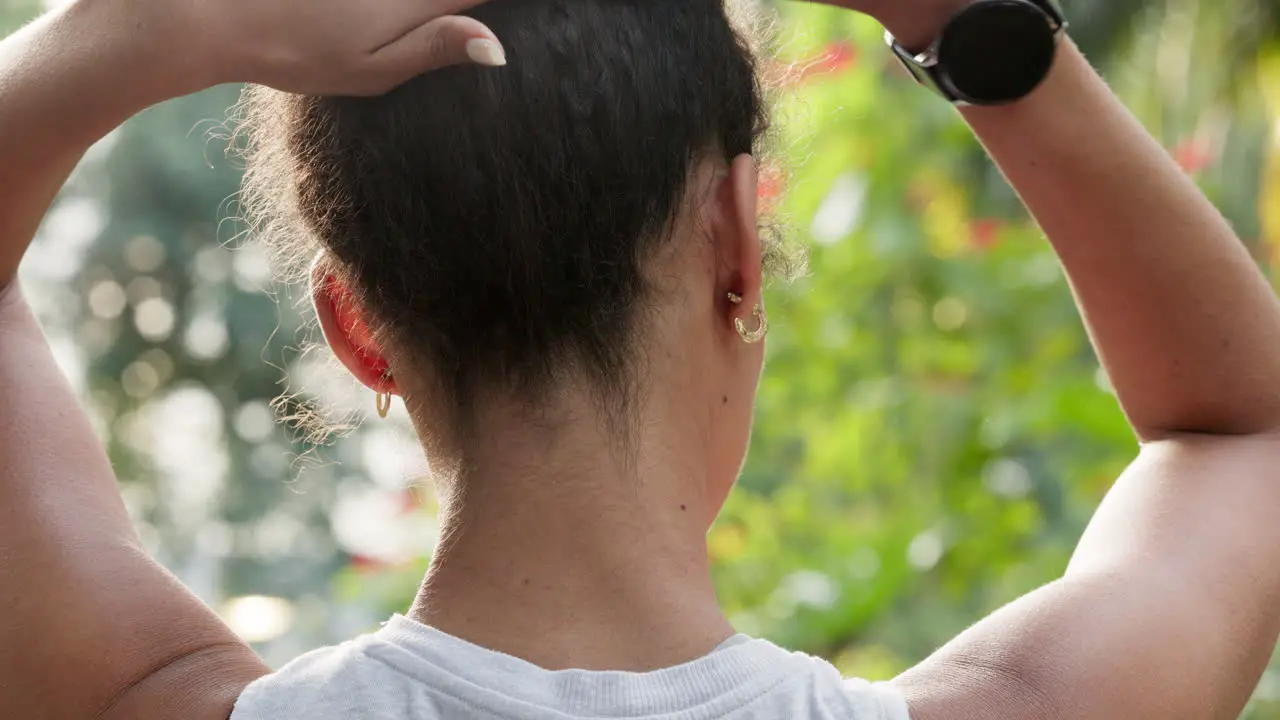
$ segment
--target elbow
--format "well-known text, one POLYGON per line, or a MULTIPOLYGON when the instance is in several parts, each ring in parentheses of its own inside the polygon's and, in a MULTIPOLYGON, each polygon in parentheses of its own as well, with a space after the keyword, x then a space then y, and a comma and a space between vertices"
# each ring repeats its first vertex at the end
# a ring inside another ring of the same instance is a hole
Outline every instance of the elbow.
POLYGON ((1237 399, 1223 398, 1223 402, 1205 402, 1169 408, 1161 416, 1158 422, 1148 421, 1135 417, 1129 418, 1141 443, 1145 444, 1163 441, 1199 437, 1240 438, 1270 436, 1280 438, 1280 391, 1273 396, 1261 395, 1250 402, 1241 402, 1237 399))

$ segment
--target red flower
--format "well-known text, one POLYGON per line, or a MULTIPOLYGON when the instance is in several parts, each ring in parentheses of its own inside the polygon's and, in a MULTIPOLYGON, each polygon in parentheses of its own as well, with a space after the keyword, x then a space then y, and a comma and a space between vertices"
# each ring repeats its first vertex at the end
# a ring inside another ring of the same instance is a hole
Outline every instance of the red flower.
POLYGON ((785 191, 785 178, 778 166, 766 165, 760 169, 758 184, 758 197, 763 210, 767 211, 773 209, 781 199, 785 191))
POLYGON ((830 44, 819 57, 800 63, 799 74, 796 81, 802 82, 820 76, 839 73, 854 68, 859 60, 859 50, 855 45, 848 41, 843 40, 830 44))
POLYGON ((357 554, 350 557, 349 566, 355 571, 363 574, 374 573, 384 570, 388 567, 388 564, 374 558, 357 554))
POLYGON ((1215 162, 1214 150, 1210 142, 1202 138, 1192 137, 1184 140, 1175 147, 1172 152, 1173 157, 1185 172, 1194 175, 1201 172, 1215 162))
POLYGON ((999 242, 1001 231, 1003 227, 1003 223, 1000 219, 987 218, 970 220, 970 242, 973 247, 983 250, 993 247, 999 242))

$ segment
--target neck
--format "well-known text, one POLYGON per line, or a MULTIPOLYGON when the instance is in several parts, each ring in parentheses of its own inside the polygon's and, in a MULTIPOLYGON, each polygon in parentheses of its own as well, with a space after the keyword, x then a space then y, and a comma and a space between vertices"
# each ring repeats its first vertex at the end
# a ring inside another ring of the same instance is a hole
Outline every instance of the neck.
POLYGON ((466 472, 448 480, 443 490, 442 541, 411 614, 414 619, 484 647, 510 654, 544 668, 643 671, 673 666, 703 656, 734 633, 719 608, 711 580, 705 543, 706 519, 712 516, 697 462, 679 461, 698 454, 679 451, 697 436, 681 423, 647 422, 636 426, 650 428, 631 449, 630 461, 622 457, 603 429, 608 424, 584 420, 592 414, 566 413, 580 419, 550 427, 544 423, 486 423, 485 446, 473 450, 466 472))

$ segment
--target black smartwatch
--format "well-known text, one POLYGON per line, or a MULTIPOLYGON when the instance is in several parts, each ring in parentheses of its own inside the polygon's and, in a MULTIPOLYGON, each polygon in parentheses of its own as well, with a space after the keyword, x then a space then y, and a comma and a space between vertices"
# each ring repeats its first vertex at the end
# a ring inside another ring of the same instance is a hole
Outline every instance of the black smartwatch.
POLYGON ((904 66, 921 83, 958 105, 999 105, 1011 103, 1026 97, 1044 81, 1053 66, 1058 44, 1068 24, 1057 0, 976 0, 955 15, 930 47, 918 52, 904 47, 889 33, 885 38, 904 66))

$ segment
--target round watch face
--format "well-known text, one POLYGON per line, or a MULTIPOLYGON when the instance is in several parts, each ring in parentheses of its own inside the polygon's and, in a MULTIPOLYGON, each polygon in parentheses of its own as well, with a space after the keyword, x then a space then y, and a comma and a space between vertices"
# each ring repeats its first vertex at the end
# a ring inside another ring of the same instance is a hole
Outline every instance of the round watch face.
POLYGON ((1046 77, 1052 66, 1056 50, 1056 32, 1045 12, 1025 0, 987 0, 970 6, 954 18, 944 33, 937 52, 940 67, 946 68, 947 82, 961 98, 975 104, 1000 104, 1020 99, 1031 93, 1046 77))

